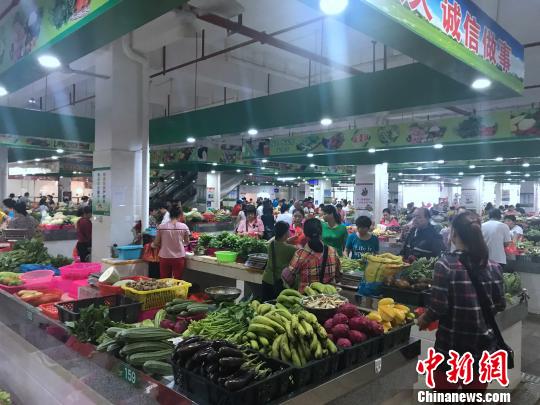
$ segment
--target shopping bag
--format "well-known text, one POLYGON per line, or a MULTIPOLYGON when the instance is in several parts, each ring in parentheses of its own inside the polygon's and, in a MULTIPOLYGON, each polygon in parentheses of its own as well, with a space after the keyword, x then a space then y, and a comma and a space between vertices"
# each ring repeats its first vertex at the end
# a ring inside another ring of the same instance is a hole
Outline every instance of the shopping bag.
POLYGON ((145 245, 144 246, 142 259, 147 262, 159 262, 159 248, 153 248, 151 243, 149 243, 145 245))

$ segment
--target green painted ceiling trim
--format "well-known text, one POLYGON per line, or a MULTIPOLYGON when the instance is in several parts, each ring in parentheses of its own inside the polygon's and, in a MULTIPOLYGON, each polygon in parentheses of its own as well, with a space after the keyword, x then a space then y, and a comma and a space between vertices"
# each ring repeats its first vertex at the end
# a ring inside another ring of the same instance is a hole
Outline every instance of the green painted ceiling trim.
POLYGON ((102 47, 148 22, 169 11, 184 4, 188 0, 161 0, 157 1, 143 0, 111 0, 110 3, 97 10, 91 21, 81 20, 81 24, 76 24, 64 32, 50 43, 40 48, 38 52, 27 55, 5 71, 0 76, 0 83, 10 92, 17 90, 45 76, 49 72, 40 67, 36 59, 36 53, 50 53, 58 57, 66 65, 102 47))
MULTIPOLYGON (((423 38, 392 17, 363 0, 350 1, 347 10, 334 18, 380 42, 409 56, 415 60, 440 72, 468 86, 476 79, 485 75, 461 60, 453 56, 436 44, 436 38, 431 38, 431 42, 423 38)), ((505 84, 495 81, 492 88, 508 97, 520 95, 522 90, 522 83, 505 82, 505 84)), ((319 11, 319 0, 299 0, 303 3, 319 11)), ((440 44, 445 35, 440 31, 438 36, 440 44)), ((498 76, 494 74, 489 76, 494 80, 499 80, 498 76)))
POLYGON ((199 139, 213 135, 243 133, 253 126, 259 130, 280 127, 288 127, 318 121, 326 115, 335 119, 384 111, 391 111, 458 102, 478 100, 483 97, 502 97, 508 94, 495 87, 481 94, 458 82, 426 66, 416 63, 404 66, 329 82, 314 86, 284 92, 248 100, 156 119, 150 120, 150 144, 155 145, 173 144, 186 141, 187 137, 193 136, 199 139))
POLYGON ((95 119, 64 115, 46 112, 9 107, 0 107, 0 133, 29 137, 70 140, 90 143, 94 143, 94 133, 95 129, 94 120, 95 119))

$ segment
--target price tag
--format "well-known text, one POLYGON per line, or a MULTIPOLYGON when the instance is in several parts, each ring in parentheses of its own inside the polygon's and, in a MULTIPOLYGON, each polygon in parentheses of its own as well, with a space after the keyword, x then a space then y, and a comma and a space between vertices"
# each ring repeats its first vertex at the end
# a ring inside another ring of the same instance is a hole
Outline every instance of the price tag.
POLYGON ((33 321, 33 312, 29 309, 27 309, 26 312, 26 317, 29 321, 33 321))
POLYGON ((375 367, 375 373, 378 374, 381 372, 382 366, 382 358, 377 358, 374 363, 375 367))
POLYGON ((120 377, 127 382, 133 385, 137 385, 138 381, 138 375, 136 371, 126 364, 122 364, 120 367, 120 377))

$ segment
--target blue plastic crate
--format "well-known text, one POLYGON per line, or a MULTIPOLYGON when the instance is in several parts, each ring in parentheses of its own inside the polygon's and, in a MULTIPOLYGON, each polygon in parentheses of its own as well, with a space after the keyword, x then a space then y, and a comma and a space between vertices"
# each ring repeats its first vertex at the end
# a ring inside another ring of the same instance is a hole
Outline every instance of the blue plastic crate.
POLYGON ((129 245, 127 246, 123 246, 117 247, 118 253, 118 258, 121 260, 133 260, 140 259, 142 254, 143 249, 143 245, 129 245))

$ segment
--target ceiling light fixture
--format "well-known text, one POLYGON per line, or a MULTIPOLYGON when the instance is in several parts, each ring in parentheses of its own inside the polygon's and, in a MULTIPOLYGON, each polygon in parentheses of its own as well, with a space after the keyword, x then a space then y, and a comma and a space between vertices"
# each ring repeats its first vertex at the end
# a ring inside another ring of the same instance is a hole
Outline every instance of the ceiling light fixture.
POLYGON ((189 137, 185 140, 189 143, 195 143, 196 139, 193 137, 189 137))
POLYGON ((38 158, 33 159, 37 162, 40 162, 42 160, 38 158))
POLYGON ((217 172, 215 170, 211 170, 211 174, 215 174, 217 172))
POLYGON ((438 160, 437 163, 440 164, 444 164, 445 162, 445 161, 441 159, 442 160, 438 160))
POLYGON ((240 169, 236 169, 236 172, 239 173, 242 171, 240 169))
POLYGON ((36 104, 36 99, 33 97, 32 97, 28 99, 28 103, 31 104, 36 104))
POLYGON ((433 146, 434 149, 441 149, 445 146, 443 144, 439 143, 435 144, 433 146))
POLYGON ((508 170, 504 173, 508 175, 509 175, 513 173, 509 170, 508 170))
POLYGON ((258 130, 254 128, 250 128, 248 131, 248 133, 250 136, 254 136, 258 134, 258 130))
POLYGON ((463 176, 464 174, 464 172, 459 172, 458 174, 459 176, 463 176))
POLYGON ((64 150, 60 148, 55 151, 59 154, 63 154, 64 152, 64 150))
POLYGON ((526 181, 522 179, 521 182, 524 183, 526 181))
POLYGON ((328 15, 336 15, 341 13, 347 8, 348 4, 348 0, 319 0, 319 4, 321 11, 328 15))
POLYGON ((309 153, 308 152, 307 157, 310 158, 314 157, 314 154, 313 153, 309 153))
POLYGON ((262 163, 266 163, 269 161, 267 159, 263 159, 262 162, 262 163))
POLYGON ((474 80, 472 84, 471 85, 472 88, 476 90, 482 90, 486 89, 490 87, 492 83, 491 80, 490 80, 486 78, 480 78, 475 80, 474 80))
POLYGON ((6 96, 8 93, 8 92, 5 87, 1 86, 0 87, 0 97, 6 96))
POLYGON ((16 164, 21 164, 24 162, 20 160, 16 162, 18 163, 16 164))
POLYGON ((55 155, 51 156, 51 159, 54 160, 58 160, 58 156, 53 156, 55 155))
POLYGON ((368 151, 370 153, 375 153, 376 151, 376 149, 374 148, 369 148, 368 151))
POLYGON ((315 167, 315 163, 314 165, 313 163, 309 165, 312 169, 313 168, 315 167))
POLYGON ((417 168, 418 171, 422 171, 423 169, 424 168, 420 166, 418 167, 417 168))
POLYGON ((278 172, 274 172, 274 175, 278 175, 278 172))
POLYGON ((253 173, 249 173, 249 176, 253 176, 253 173))
POLYGON ((503 161, 503 157, 497 157, 496 156, 495 161, 499 162, 503 161))
POLYGON ((530 175, 531 174, 528 173, 524 174, 524 177, 530 177, 530 175))
POLYGON ((216 166, 219 164, 215 162, 214 163, 213 161, 212 166, 216 166))
POLYGON ((323 118, 322 120, 321 118, 320 124, 323 126, 330 126, 333 122, 333 120, 329 118, 323 118))
POLYGON ((397 174, 399 175, 397 176, 401 176, 405 175, 401 172, 397 174))
POLYGON ((263 166, 262 168, 261 166, 261 170, 265 170, 267 168, 263 166))
POLYGON ((48 69, 54 69, 58 68, 62 65, 61 64, 60 60, 56 57, 52 55, 42 55, 38 57, 38 61, 40 65, 48 69))
POLYGON ((526 167, 524 168, 530 167, 530 163, 526 162, 522 164, 522 167, 526 167))
POLYGON ((164 167, 164 163, 160 163, 159 166, 160 167, 164 167))
POLYGON ((509 182, 513 180, 511 178, 507 178, 507 182, 508 180, 509 182))
POLYGON ((469 169, 474 169, 477 167, 474 165, 469 165, 469 169))

